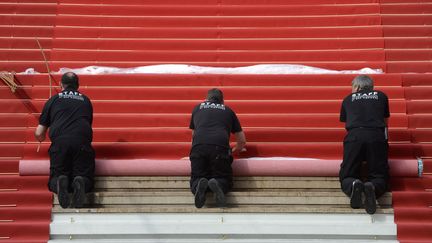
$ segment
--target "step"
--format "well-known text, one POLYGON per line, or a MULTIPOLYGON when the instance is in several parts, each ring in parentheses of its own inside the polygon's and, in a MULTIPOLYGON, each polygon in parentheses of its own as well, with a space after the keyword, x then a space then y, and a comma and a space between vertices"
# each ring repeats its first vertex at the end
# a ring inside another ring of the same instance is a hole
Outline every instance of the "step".
POLYGON ((8 25, 29 26, 53 26, 55 25, 56 17, 55 13, 45 14, 35 14, 37 15, 31 14, 14 14, 8 13, 10 14, 4 14, 0 15, 0 23, 2 23, 2 25, 8 25))
POLYGON ((10 128, 12 127, 19 128, 17 127, 23 128, 28 126, 28 120, 32 120, 28 117, 32 115, 30 115, 25 113, 1 113, 0 116, 0 127, 6 127, 10 128))
MULTIPOLYGON (((78 26, 56 26, 56 36, 60 38, 70 38, 71 33, 80 38, 117 38, 120 36, 123 38, 156 38, 160 39, 169 38, 186 38, 190 39, 199 38, 214 38, 218 36, 221 38, 336 38, 341 37, 352 38, 359 37, 363 38, 370 37, 382 37, 382 31, 381 26, 371 25, 367 26, 338 26, 337 28, 331 27, 310 27, 306 28, 300 27, 285 27, 281 26, 277 27, 269 26, 264 28, 258 27, 250 27, 246 28, 240 27, 216 27, 212 26, 199 28, 183 26, 173 27, 156 27, 152 26, 146 27, 113 27, 105 26, 103 27, 95 26, 83 28, 78 26)), ((417 26, 419 27, 405 28, 401 31, 396 27, 385 27, 384 30, 391 33, 393 32, 416 36, 426 36, 432 29, 426 26, 417 26)), ((24 29, 24 27, 17 27, 16 35, 22 35, 27 36, 26 32, 33 33, 33 31, 24 29)))
MULTIPOLYGON (((260 86, 236 87, 230 87, 226 86, 220 88, 223 92, 225 97, 231 97, 237 100, 329 100, 342 100, 346 97, 351 94, 351 87, 288 87, 272 86, 264 87, 260 86)), ((164 87, 83 87, 78 90, 93 100, 118 100, 122 101, 129 100, 196 100, 205 99, 207 92, 213 86, 201 87, 173 87, 168 86, 164 87)), ((393 99, 401 99, 405 98, 410 99, 417 98, 422 99, 432 92, 432 87, 411 88, 393 87, 385 87, 376 87, 377 90, 381 90, 393 99)), ((49 87, 43 88, 18 88, 17 93, 12 93, 8 87, 0 87, 0 99, 12 99, 17 98, 36 99, 47 99, 47 93, 49 96, 49 87)), ((61 91, 57 88, 52 90, 53 94, 61 91)))
POLYGON ((424 163, 424 173, 427 173, 431 174, 432 172, 432 158, 426 158, 428 159, 423 159, 424 163))
MULTIPOLYGON (((253 39, 222 39, 215 37, 208 39, 189 39, 179 38, 165 39, 151 38, 141 39, 120 37, 114 38, 83 38, 77 39, 67 38, 56 38, 53 44, 54 49, 71 49, 82 50, 86 49, 93 50, 111 50, 115 51, 122 50, 134 50, 138 51, 145 50, 151 51, 162 50, 170 50, 174 51, 183 50, 229 50, 233 51, 244 50, 256 51, 287 50, 306 50, 316 50, 318 54, 318 50, 336 50, 345 49, 349 50, 362 49, 374 49, 385 48, 381 38, 336 38, 307 38, 253 39)), ((33 45, 32 40, 18 40, 14 38, 13 40, 9 39, 0 40, 0 47, 4 48, 12 46, 17 49, 24 48, 29 48, 33 45)), ((431 41, 426 39, 417 42, 413 44, 422 44, 426 47, 431 41)), ((43 44, 43 48, 51 48, 50 43, 43 44)), ((422 46, 416 46, 418 49, 422 46)))
POLYGON ((40 37, 36 36, 34 37, 20 37, 10 36, 8 37, 0 37, 0 48, 3 52, 7 50, 8 49, 35 49, 39 50, 39 47, 36 38, 44 49, 51 49, 52 47, 52 39, 48 37, 40 37))
POLYGON ((0 36, 9 38, 12 37, 26 37, 30 38, 37 37, 44 38, 42 37, 50 38, 52 37, 53 31, 53 26, 23 26, 7 25, 4 25, 0 26, 0 36))
MULTIPOLYGON (((227 194, 226 201, 228 207, 236 207, 239 205, 266 205, 268 204, 284 206, 295 205, 349 205, 349 198, 345 196, 342 192, 291 192, 279 191, 275 192, 271 191, 267 192, 260 191, 256 192, 249 192, 231 192, 227 194)), ((124 192, 98 192, 88 195, 87 207, 138 207, 142 205, 194 205, 194 198, 190 191, 177 191, 149 192, 124 192)), ((391 207, 391 195, 381 197, 378 204, 385 208, 391 207)), ((208 195, 207 204, 215 206, 215 202, 212 195, 208 195)), ((55 196, 53 203, 58 206, 58 200, 55 196)))
POLYGON ((393 26, 382 26, 383 30, 383 33, 385 37, 426 37, 431 35, 432 31, 432 26, 428 25, 411 25, 407 26, 401 25, 402 26, 395 25, 391 25, 393 26))
POLYGON ((432 109, 432 100, 428 100, 430 99, 426 100, 414 100, 406 101, 407 109, 407 113, 410 114, 430 114, 430 112, 432 109))
MULTIPOLYGON (((115 5, 144 5, 148 4, 152 5, 157 4, 167 5, 178 4, 178 1, 174 0, 166 0, 162 3, 157 0, 148 0, 144 3, 140 0, 131 0, 127 2, 120 0, 104 0, 97 3, 102 4, 115 5)), ((284 5, 282 4, 297 5, 303 5, 306 3, 301 0, 294 0, 287 2, 283 0, 250 0, 246 2, 249 4, 263 5, 272 4, 277 4, 284 5)), ((216 0, 203 1, 197 0, 187 0, 181 4, 188 5, 194 5, 201 4, 216 5, 220 4, 229 5, 234 5, 239 3, 235 0, 225 0, 221 2, 216 0)), ((342 0, 312 0, 307 2, 307 5, 312 4, 346 4, 346 1, 342 0)), ((62 4, 94 4, 95 2, 91 0, 62 0, 62 4)), ((374 2, 370 0, 356 0, 352 3, 361 4, 369 4, 374 2)), ((45 1, 41 0, 39 1, 45 1)))
MULTIPOLYGON (((236 113, 241 114, 250 113, 254 114, 277 113, 284 113, 288 114, 299 113, 305 114, 310 113, 318 113, 322 114, 335 113, 339 113, 341 102, 340 100, 323 100, 319 101, 311 100, 306 100, 302 101, 296 100, 277 100, 273 101, 239 100, 231 100, 227 97, 225 104, 232 108, 236 113)), ((127 102, 118 100, 101 101, 97 100, 92 102, 95 113, 190 113, 195 106, 199 104, 202 100, 187 100, 175 101, 159 100, 155 101, 151 100, 133 100, 127 102)), ((27 100, 18 100, 0 99, 0 109, 2 113, 11 113, 15 112, 22 113, 28 112, 33 113, 39 113, 42 109, 46 101, 40 100, 33 101, 27 100)), ((424 113, 432 108, 428 109, 431 104, 432 106, 432 101, 418 101, 390 100, 390 105, 392 113, 405 113, 406 111, 410 114, 424 113)))
POLYGON ((213 5, 204 3, 198 5, 186 4, 188 5, 172 4, 142 4, 138 5, 132 5, 88 4, 61 4, 58 8, 59 13, 64 14, 95 15, 107 15, 128 16, 132 17, 137 16, 170 16, 174 15, 179 16, 266 16, 276 16, 315 15, 327 15, 336 13, 340 15, 349 14, 360 14, 377 13, 380 9, 377 4, 365 4, 359 5, 355 4, 337 5, 322 5, 318 8, 314 8, 316 5, 299 4, 289 5, 289 3, 283 4, 273 4, 263 5, 249 4, 227 5, 213 5))
MULTIPOLYGON (((280 128, 276 127, 256 128, 251 128, 243 126, 243 130, 246 135, 248 142, 342 142, 346 134, 345 129, 341 128, 334 129, 328 128, 280 128)), ((119 141, 126 142, 187 142, 191 140, 191 130, 186 127, 152 127, 148 128, 93 128, 93 142, 115 142, 119 141)), ((405 128, 399 128, 397 129, 390 129, 389 134, 390 142, 424 142, 431 141, 431 130, 411 131, 405 128)), ((0 129, 0 142, 12 142, 33 141, 35 128, 23 129, 14 129, 6 128, 8 130, 0 129)), ((234 142, 234 136, 230 140, 234 142)))
MULTIPOLYGON (((365 209, 353 209, 348 205, 341 206, 327 205, 313 205, 309 206, 299 205, 281 206, 279 205, 275 206, 270 204, 255 206, 257 205, 244 205, 237 207, 218 208, 214 207, 206 207, 198 209, 192 204, 188 205, 170 206, 158 205, 153 205, 134 207, 121 207, 117 206, 113 207, 93 208, 71 209, 64 209, 58 206, 53 207, 52 213, 77 213, 81 214, 94 213, 101 214, 105 213, 109 214, 128 213, 132 214, 143 213, 151 214, 156 213, 186 213, 190 214, 195 213, 219 213, 223 212, 230 213, 254 213, 258 212, 269 213, 294 213, 333 214, 365 214, 365 209)), ((393 214, 393 208, 377 208, 377 214, 393 214)))
POLYGON ((424 61, 388 61, 387 64, 386 72, 389 73, 429 73, 432 68, 432 63, 429 59, 424 61))
POLYGON ((386 49, 426 49, 431 48, 432 44, 432 42, 431 38, 427 37, 408 37, 410 38, 404 37, 386 37, 385 40, 385 45, 386 49))
POLYGON ((51 3, 37 4, 39 3, 5 3, 3 2, 0 6, 0 14, 12 14, 10 13, 19 14, 51 14, 56 13, 57 7, 55 4, 51 3))
POLYGON ((46 192, 47 188, 48 177, 46 176, 30 176, 8 175, 0 175, 1 180, 0 183, 0 189, 16 189, 16 191, 23 191, 30 190, 39 191, 42 193, 46 192))
POLYGON ((403 86, 432 86, 432 78, 431 80, 432 75, 430 74, 403 74, 402 76, 403 82, 403 86))
MULTIPOLYGON (((426 129, 420 129, 412 130, 412 142, 419 143, 431 143, 432 141, 432 129, 430 128, 426 129)), ((430 124, 429 127, 431 127, 430 124)))
POLYGON ((49 240, 49 222, 43 221, 28 221, 26 222, 2 222, 2 227, 0 227, 0 235, 3 237, 7 237, 4 242, 16 242, 29 242, 29 239, 31 239, 31 242, 38 242, 45 241, 45 242, 49 240))
POLYGON ((382 14, 428 14, 432 13, 432 3, 425 1, 421 3, 418 2, 410 3, 406 0, 407 3, 400 4, 396 3, 388 3, 380 4, 382 14))
POLYGON ((432 23, 432 14, 421 14, 420 16, 417 14, 381 14, 381 18, 382 20, 381 24, 384 25, 431 25, 432 23))
POLYGON ((18 173, 19 171, 19 162, 18 160, 10 159, 0 158, 0 173, 18 173))
MULTIPOLYGON (((54 49, 51 54, 51 58, 57 61, 118 62, 132 62, 139 61, 172 63, 173 62, 181 62, 185 63, 194 62, 260 62, 268 63, 275 62, 295 63, 308 61, 309 62, 339 61, 337 62, 352 61, 383 61, 385 58, 383 50, 332 50, 326 51, 322 50, 318 51, 281 51, 277 50, 261 51, 233 51, 213 50, 203 51, 199 50, 189 51, 167 50, 132 51, 126 50, 122 51, 100 50, 83 50, 59 49, 54 49)), ((19 51, 13 50, 14 56, 10 53, 0 52, 0 57, 6 60, 27 60, 36 59, 36 51, 19 51)))
POLYGON ((31 220, 37 222, 44 222, 49 223, 51 220, 51 212, 52 206, 50 205, 39 206, 35 205, 27 205, 29 206, 9 207, 0 207, 0 213, 1 215, 0 220, 11 220, 14 222, 23 222, 31 220))
POLYGON ((399 49, 395 50, 391 49, 387 49, 385 50, 386 54, 386 60, 393 61, 428 61, 432 60, 432 50, 428 48, 424 49, 415 49, 407 50, 399 49))
POLYGON ((425 208, 432 206, 432 192, 428 191, 394 191, 392 194, 393 199, 393 203, 395 206, 414 207, 427 207, 425 208), (417 200, 412 200, 412 198, 414 198, 417 200))
MULTIPOLYGON (((327 190, 331 189, 335 191, 340 189, 340 185, 337 177, 271 177, 249 176, 247 177, 234 177, 234 189, 240 190, 249 189, 297 189, 302 188, 319 190, 323 188, 327 190)), ((95 187, 98 190, 110 190, 108 191, 123 190, 144 189, 148 190, 153 189, 182 189, 187 190, 189 187, 189 177, 183 176, 159 176, 155 177, 145 176, 105 176, 101 177, 95 177, 95 187)))
POLYGON ((429 241, 432 237, 432 225, 429 220, 429 222, 427 223, 420 222, 412 223, 404 223, 402 222, 398 223, 398 237, 401 241, 414 242, 425 242, 429 241))
MULTIPOLYGON (((260 127, 301 128, 341 128, 345 125, 339 121, 339 114, 281 114, 237 114, 243 127, 260 127)), ((93 128, 123 128, 178 127, 189 127, 190 119, 191 114, 187 113, 181 114, 160 114, 156 113, 142 114, 123 114, 120 116, 114 113, 94 113, 93 128)), ((7 129, 32 127, 35 128, 38 124, 39 114, 9 113, 0 113, 0 127, 7 129)), ((407 128, 409 123, 413 128, 430 127, 429 119, 432 119, 429 115, 412 115, 408 116, 402 113, 391 114, 389 122, 391 128, 407 128)), ((29 141, 34 141, 30 134, 29 141)))
MULTIPOLYGON (((328 128, 343 127, 343 124, 339 120, 339 114, 303 114, 299 113, 295 114, 238 114, 238 117, 243 127, 305 127, 328 128)), ((188 127, 190 120, 190 114, 123 114, 119 116, 115 114, 103 113, 104 114, 98 113, 94 115, 94 127, 99 127, 103 128, 116 127, 120 128, 125 127, 188 127)), ((391 116, 389 122, 391 127, 408 127, 408 117, 404 114, 400 113, 396 113, 391 116)), ((424 123, 425 126, 428 126, 428 118, 423 115, 413 115, 412 119, 416 119, 416 121, 424 123)), ((36 122, 31 123, 35 126, 36 122)))
POLYGON ((367 215, 333 215, 325 214, 321 215, 307 214, 266 214, 258 213, 240 214, 218 213, 210 214, 206 213, 198 214, 114 214, 95 213, 81 214, 65 213, 63 214, 54 214, 53 221, 50 226, 52 243, 59 239, 67 239, 71 234, 77 238, 94 239, 118 239, 127 240, 135 238, 148 240, 152 239, 164 242, 176 239, 187 240, 191 242, 203 242, 209 240, 213 243, 216 239, 237 240, 250 240, 258 239, 262 241, 289 240, 310 239, 352 239, 373 240, 374 236, 381 240, 395 240, 396 232, 396 226, 393 222, 393 215, 373 215, 374 222, 371 222, 371 217, 367 215), (100 227, 91 226, 98 223, 100 227), (75 220, 70 222, 71 217, 75 220), (250 227, 251 223, 255 227, 250 227))
MULTIPOLYGON (((99 158, 108 159, 137 159, 141 158, 158 159, 179 159, 189 155, 191 142, 169 142, 157 143, 159 142, 143 143, 115 142, 111 143, 101 143, 95 142, 93 145, 99 158)), ((247 151, 241 154, 245 157, 287 157, 310 158, 331 159, 340 158, 342 151, 342 142, 304 143, 291 143, 287 142, 283 143, 254 143, 252 142, 247 145, 247 151)), ((0 144, 0 156, 6 157, 19 156, 19 152, 24 146, 24 158, 29 159, 43 159, 48 157, 47 151, 50 144, 44 143, 42 144, 39 152, 37 152, 38 143, 29 143, 25 145, 15 144, 0 144)), ((425 156, 432 155, 432 146, 420 144, 413 145, 408 143, 396 143, 390 145, 389 156, 392 158, 412 158, 416 156, 425 156), (415 148, 419 150, 419 154, 414 153, 415 148)))
POLYGON ((32 190, 10 191, 0 191, 0 200, 2 205, 16 205, 17 207, 26 206, 41 206, 49 204, 52 200, 52 193, 47 190, 43 191, 39 190, 32 190))
POLYGON ((403 90, 405 90, 405 96, 407 100, 425 100, 432 99, 431 95, 429 94, 432 94, 432 86, 428 87, 407 87, 403 90))
MULTIPOLYGON (((316 16, 312 15, 304 16, 274 16, 270 17, 264 16, 244 16, 240 17, 222 16, 140 16, 129 17, 102 15, 58 15, 56 19, 57 26, 73 26, 94 27, 98 26, 115 27, 212 27, 216 26, 223 27, 300 27, 310 27, 351 26, 380 25, 381 17, 375 13, 363 15, 338 15, 316 16)), ((15 19, 13 23, 20 25, 26 23, 31 19, 25 16, 21 16, 15 19)), ((420 21, 408 16, 405 20, 411 20, 412 24, 426 24, 427 22, 420 21)), ((389 23, 397 22, 391 16, 385 21, 389 23)), ((41 18, 39 25, 48 25, 50 20, 43 22, 41 18)), ((9 16, 0 18, 7 23, 11 23, 6 21, 9 16)), ((40 19, 34 18, 34 22, 40 19)))

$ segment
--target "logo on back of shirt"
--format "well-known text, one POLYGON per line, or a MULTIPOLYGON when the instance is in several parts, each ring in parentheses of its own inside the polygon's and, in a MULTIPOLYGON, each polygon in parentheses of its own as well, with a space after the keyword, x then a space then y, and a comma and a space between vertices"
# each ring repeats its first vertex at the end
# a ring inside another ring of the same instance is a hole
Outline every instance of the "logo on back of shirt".
POLYGON ((72 99, 74 99, 84 101, 84 98, 82 94, 76 91, 64 91, 58 94, 59 98, 72 99))
POLYGON ((363 93, 358 93, 352 94, 352 102, 357 101, 355 100, 360 100, 367 99, 365 100, 372 99, 378 100, 378 92, 374 91, 375 92, 363 93))
POLYGON ((204 102, 200 104, 200 108, 198 109, 216 109, 225 110, 225 106, 222 104, 215 103, 209 102, 204 102))

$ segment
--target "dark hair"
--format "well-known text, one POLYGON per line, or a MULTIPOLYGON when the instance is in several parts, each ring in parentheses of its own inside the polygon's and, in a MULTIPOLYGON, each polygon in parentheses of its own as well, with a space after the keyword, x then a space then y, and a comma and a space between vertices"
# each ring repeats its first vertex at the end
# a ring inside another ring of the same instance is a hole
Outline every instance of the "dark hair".
POLYGON ((75 73, 71 72, 67 72, 63 74, 61 81, 62 84, 64 89, 72 89, 77 90, 79 87, 79 79, 77 75, 75 73))
POLYGON ((223 92, 220 90, 216 88, 215 88, 208 90, 207 96, 207 100, 210 101, 218 103, 223 104, 224 101, 223 96, 223 92))
POLYGON ((372 78, 366 75, 360 75, 356 77, 355 77, 352 82, 352 86, 360 91, 361 90, 365 91, 369 91, 373 90, 374 86, 372 78))

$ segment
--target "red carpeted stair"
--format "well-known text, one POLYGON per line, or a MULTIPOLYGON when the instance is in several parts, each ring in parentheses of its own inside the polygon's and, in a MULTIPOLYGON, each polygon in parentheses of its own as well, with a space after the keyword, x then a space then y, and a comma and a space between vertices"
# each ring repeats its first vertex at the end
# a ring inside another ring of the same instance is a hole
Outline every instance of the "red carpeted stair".
MULTIPOLYGON (((46 68, 34 37, 39 40, 53 70, 63 67, 76 68, 91 65, 130 67, 143 65, 172 63, 227 67, 274 63, 303 64, 317 67, 341 70, 367 67, 384 70, 386 74, 374 76, 377 88, 386 92, 390 98, 392 116, 390 122, 390 158, 413 158, 418 155, 424 159, 425 174, 423 179, 401 178, 392 180, 395 215, 398 226, 398 237, 401 242, 427 242, 432 240, 431 194, 432 152, 432 86, 430 74, 405 74, 410 72, 425 73, 432 71, 432 1, 382 0, 313 0, 309 1, 257 0, 240 1, 228 0, 190 0, 179 3, 173 0, 99 0, 95 1, 87 0, 2 0, 0 4, 0 70, 19 71, 32 67, 45 74, 46 68)), ((190 132, 187 128, 192 107, 203 98, 208 88, 217 86, 224 90, 227 103, 238 113, 249 142, 247 156, 282 156, 339 159, 342 151, 343 125, 337 121, 342 98, 350 92, 350 82, 354 75, 174 75, 138 74, 134 75, 113 75, 81 76, 81 91, 94 100, 95 116, 95 146, 98 158, 179 158, 187 156, 190 144, 190 132)), ((6 242, 46 242, 49 236, 48 227, 50 219, 51 196, 46 190, 46 178, 34 177, 18 177, 17 161, 22 158, 47 158, 48 143, 43 143, 39 154, 32 134, 42 107, 49 95, 47 74, 35 75, 17 75, 17 81, 21 86, 14 95, 5 86, 0 86, 0 237, 6 242)), ((55 75, 55 86, 61 77, 55 75)))

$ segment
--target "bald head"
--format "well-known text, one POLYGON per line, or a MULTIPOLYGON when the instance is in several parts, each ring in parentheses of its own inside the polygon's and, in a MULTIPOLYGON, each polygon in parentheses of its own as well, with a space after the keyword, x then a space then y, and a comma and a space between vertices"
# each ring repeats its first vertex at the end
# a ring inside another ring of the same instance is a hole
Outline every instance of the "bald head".
POLYGON ((223 93, 220 89, 214 88, 209 90, 208 91, 207 96, 207 100, 209 101, 218 103, 223 104, 224 102, 223 93))
POLYGON ((63 89, 70 89, 77 90, 79 87, 79 79, 77 75, 75 73, 71 72, 66 72, 68 73, 63 74, 61 82, 63 89))

